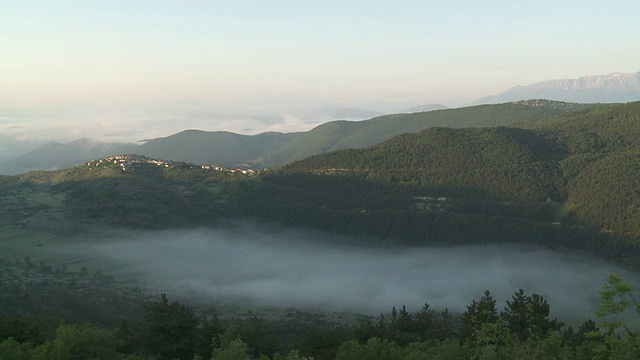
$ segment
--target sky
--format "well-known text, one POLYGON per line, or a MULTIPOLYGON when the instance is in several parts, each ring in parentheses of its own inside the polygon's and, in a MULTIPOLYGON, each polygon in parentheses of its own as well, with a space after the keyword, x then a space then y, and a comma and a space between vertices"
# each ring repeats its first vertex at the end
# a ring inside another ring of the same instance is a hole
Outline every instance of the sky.
POLYGON ((640 27, 637 23, 640 1, 540 0, 536 1, 380 0, 132 0, 5 0, 0 3, 0 159, 20 147, 50 140, 63 142, 86 137, 104 141, 132 141, 168 135, 185 129, 222 130, 251 134, 267 131, 304 131, 339 116, 341 108, 368 110, 349 111, 349 118, 369 118, 372 114, 398 112, 417 105, 439 103, 450 107, 463 106, 483 96, 500 93, 512 87, 546 80, 640 71, 640 27))

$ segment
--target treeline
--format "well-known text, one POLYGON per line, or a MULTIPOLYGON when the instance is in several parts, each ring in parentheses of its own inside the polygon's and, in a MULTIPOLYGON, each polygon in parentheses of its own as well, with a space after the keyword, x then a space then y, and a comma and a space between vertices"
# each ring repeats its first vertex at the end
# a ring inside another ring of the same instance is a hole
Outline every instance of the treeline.
POLYGON ((550 304, 539 294, 527 295, 522 289, 518 290, 500 312, 489 291, 470 303, 463 314, 455 315, 447 310, 437 312, 427 304, 419 311, 411 313, 404 306, 399 309, 393 308, 389 314, 381 314, 378 320, 355 324, 340 324, 327 321, 320 317, 298 312, 292 316, 274 320, 258 318, 220 320, 215 313, 197 314, 189 307, 176 301, 170 301, 164 293, 157 300, 144 304, 142 317, 133 321, 123 321, 116 329, 96 326, 86 323, 61 322, 53 333, 43 333, 34 319, 0 316, 0 358, 7 359, 294 359, 549 359, 637 359, 640 354, 640 332, 631 329, 620 319, 636 304, 633 296, 634 290, 619 276, 612 274, 600 293, 600 305, 595 314, 600 321, 587 320, 575 330, 550 317, 550 304))
MULTIPOLYGON (((638 239, 640 235, 640 152, 623 151, 610 153, 603 156, 584 158, 588 163, 582 165, 580 175, 568 180, 569 204, 571 212, 577 222, 591 225, 604 231, 622 232, 638 239)), ((566 164, 570 166, 574 164, 566 164)))

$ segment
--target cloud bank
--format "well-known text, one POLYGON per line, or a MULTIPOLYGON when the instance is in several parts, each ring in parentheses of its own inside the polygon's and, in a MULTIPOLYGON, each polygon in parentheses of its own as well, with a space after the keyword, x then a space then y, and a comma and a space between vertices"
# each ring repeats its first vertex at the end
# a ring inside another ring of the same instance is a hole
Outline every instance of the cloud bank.
POLYGON ((473 299, 479 299, 485 290, 490 290, 500 311, 519 287, 528 294, 539 293, 550 302, 553 315, 565 321, 582 321, 592 317, 598 302, 598 292, 611 272, 619 273, 632 283, 638 279, 635 275, 611 264, 591 257, 566 251, 555 251, 532 247, 495 245, 491 246, 402 248, 376 248, 341 245, 343 239, 308 232, 285 230, 262 230, 256 227, 246 227, 241 229, 176 231, 137 234, 122 240, 104 243, 87 250, 130 265, 126 270, 145 280, 156 290, 176 295, 196 297, 216 305, 226 303, 319 309, 325 311, 353 311, 372 314, 389 311, 392 307, 405 305, 413 311, 419 310, 425 302, 440 310, 446 308, 461 313, 473 299))

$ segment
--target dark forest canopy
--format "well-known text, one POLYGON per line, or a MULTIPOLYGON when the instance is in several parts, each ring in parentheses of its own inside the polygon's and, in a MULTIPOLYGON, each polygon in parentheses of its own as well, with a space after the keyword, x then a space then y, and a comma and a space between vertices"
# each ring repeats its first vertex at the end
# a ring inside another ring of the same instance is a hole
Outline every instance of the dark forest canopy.
MULTIPOLYGON (((333 321, 322 314, 289 310, 276 320, 257 317, 220 319, 214 310, 200 313, 162 293, 157 299, 137 302, 138 313, 131 313, 133 302, 114 295, 105 311, 101 295, 87 298, 69 296, 69 303, 57 302, 26 305, 55 314, 57 309, 82 304, 85 315, 73 314, 74 320, 69 321, 70 312, 63 311, 57 319, 44 317, 33 311, 26 317, 5 304, 5 300, 21 296, 35 297, 46 295, 52 288, 64 287, 47 282, 32 283, 28 293, 19 286, 4 292, 0 304, 0 358, 7 359, 308 359, 404 359, 481 358, 504 359, 524 358, 613 359, 635 359, 640 353, 637 330, 629 326, 630 317, 638 317, 633 312, 635 290, 618 275, 611 274, 600 292, 600 304, 594 315, 598 322, 588 319, 575 329, 550 316, 551 303, 537 293, 528 294, 522 289, 517 290, 501 310, 489 290, 469 303, 462 314, 453 314, 447 309, 434 309, 426 302, 420 311, 410 312, 403 306, 382 314, 378 318, 352 323, 333 321), (123 319, 117 326, 86 321, 95 313, 123 319)), ((27 264, 21 265, 5 261, 0 263, 0 269, 4 271, 22 267, 26 271, 42 271, 27 264)), ((56 277, 88 282, 80 273, 66 272, 56 277)), ((94 291, 109 290, 110 284, 92 281, 94 291)))
MULTIPOLYGON (((521 217, 530 220, 570 226, 578 233, 590 228, 593 232, 607 233, 627 237, 625 244, 635 243, 640 235, 640 113, 640 103, 607 105, 557 116, 514 128, 502 127, 471 129, 430 128, 415 134, 401 135, 368 149, 343 150, 315 156, 293 163, 263 179, 273 188, 284 182, 280 178, 301 178, 296 187, 303 188, 311 181, 304 177, 326 177, 333 175, 334 188, 341 189, 336 183, 361 181, 413 195, 414 207, 438 209, 439 214, 429 214, 434 218, 465 214, 474 216, 482 229, 490 219, 481 220, 476 217, 493 214, 505 218, 521 217)), ((505 232, 505 237, 518 237, 513 233, 505 232)), ((342 194, 346 198, 354 191, 349 190, 342 194)), ((340 192, 326 188, 324 192, 340 192)), ((577 237, 590 238, 585 233, 577 237)), ((466 222, 474 223, 467 215, 466 222)))

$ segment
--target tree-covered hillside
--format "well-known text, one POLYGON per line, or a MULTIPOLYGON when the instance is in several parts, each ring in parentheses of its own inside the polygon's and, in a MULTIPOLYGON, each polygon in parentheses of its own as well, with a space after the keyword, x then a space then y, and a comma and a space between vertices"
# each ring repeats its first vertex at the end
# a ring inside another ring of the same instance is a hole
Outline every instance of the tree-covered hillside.
MULTIPOLYGON (((364 234, 418 243, 439 242, 458 243, 502 241, 531 242, 589 250, 611 258, 625 258, 627 263, 637 263, 640 222, 640 146, 640 103, 596 107, 529 123, 519 128, 500 127, 476 129, 429 128, 417 134, 404 134, 370 148, 337 151, 310 157, 263 176, 261 189, 254 191, 264 199, 264 209, 252 215, 264 219, 276 219, 283 213, 305 225, 357 234, 364 234)), ((290 219, 279 219, 288 224, 290 219)))
POLYGON ((627 233, 640 238, 640 102, 619 105, 607 105, 554 117, 524 125, 539 132, 553 141, 567 153, 560 163, 567 196, 566 205, 577 221, 595 226, 606 231, 627 233))
POLYGON ((502 126, 539 119, 573 110, 591 107, 590 105, 542 100, 529 100, 510 103, 404 114, 386 115, 362 121, 331 121, 306 132, 292 133, 287 134, 271 132, 251 136, 219 131, 212 132, 189 130, 164 138, 152 139, 141 145, 136 153, 155 158, 188 162, 198 164, 217 164, 227 166, 249 163, 257 167, 276 167, 317 154, 333 150, 352 148, 365 148, 404 133, 414 133, 430 127, 448 127, 452 128, 473 127, 502 126))
MULTIPOLYGON (((404 244, 480 244, 500 242, 515 242, 588 250, 601 256, 639 267, 640 191, 640 151, 638 146, 640 103, 594 107, 523 124, 519 128, 499 126, 480 128, 429 128, 417 133, 400 135, 367 149, 347 149, 318 155, 252 176, 206 170, 199 166, 177 163, 167 166, 140 163, 124 171, 116 164, 96 166, 85 165, 59 172, 33 173, 1 178, 3 223, 26 227, 83 231, 100 224, 141 228, 158 228, 214 226, 221 221, 248 219, 288 226, 307 227, 355 236, 366 242, 404 244)), ((335 134, 354 124, 346 122, 333 124, 335 134)))
POLYGON ((466 129, 431 128, 416 134, 404 134, 369 149, 339 151, 308 158, 284 168, 286 172, 308 171, 321 173, 331 169, 347 170, 366 175, 368 179, 390 184, 437 189, 441 196, 454 196, 463 189, 466 196, 482 196, 504 201, 517 201, 525 203, 543 202, 547 199, 560 200, 557 184, 557 164, 560 150, 552 142, 522 129, 498 127, 496 128, 466 129))
POLYGON ((527 124, 521 128, 505 128, 459 129, 431 128, 416 134, 405 134, 368 149, 337 151, 308 158, 285 167, 285 173, 309 172, 320 173, 334 172, 364 175, 369 179, 388 184, 396 184, 454 197, 483 196, 498 201, 526 204, 553 202, 563 203, 577 223, 637 236, 640 228, 640 181, 640 102, 620 105, 607 105, 575 112, 527 124))
POLYGON ((405 114, 386 115, 362 121, 334 121, 323 124, 307 132, 283 134, 272 132, 249 136, 225 132, 186 131, 168 137, 151 140, 141 146, 139 153, 150 157, 204 164, 209 163, 228 165, 251 163, 258 166, 269 167, 281 166, 309 156, 333 150, 352 148, 366 148, 400 134, 417 132, 430 127, 448 127, 452 128, 473 127, 502 126, 539 119, 573 110, 592 107, 591 105, 542 100, 529 100, 517 102, 405 114))
POLYGON ((452 128, 475 127, 504 126, 530 121, 582 108, 587 108, 593 105, 560 102, 544 100, 528 100, 517 102, 493 105, 486 105, 454 109, 450 109, 417 113, 388 115, 357 122, 331 122, 317 127, 308 132, 300 134, 296 139, 286 146, 266 155, 262 162, 271 166, 281 166, 309 156, 335 150, 351 148, 366 148, 400 134, 415 133, 430 127, 447 127, 452 128))

